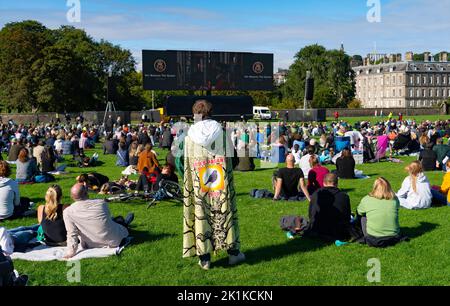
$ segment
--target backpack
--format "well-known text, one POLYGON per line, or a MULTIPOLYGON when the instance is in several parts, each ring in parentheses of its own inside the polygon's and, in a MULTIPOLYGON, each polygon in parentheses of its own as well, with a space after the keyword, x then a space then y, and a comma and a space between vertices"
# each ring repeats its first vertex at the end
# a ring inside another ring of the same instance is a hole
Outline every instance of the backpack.
POLYGON ((308 222, 305 217, 299 216, 284 216, 280 218, 280 226, 283 231, 288 231, 294 234, 298 235, 302 235, 307 228, 308 228, 308 222), (295 230, 298 226, 300 229, 295 230))
POLYGON ((0 247, 0 287, 9 286, 11 286, 13 278, 14 273, 14 269, 12 261, 4 255, 2 250, 0 247))

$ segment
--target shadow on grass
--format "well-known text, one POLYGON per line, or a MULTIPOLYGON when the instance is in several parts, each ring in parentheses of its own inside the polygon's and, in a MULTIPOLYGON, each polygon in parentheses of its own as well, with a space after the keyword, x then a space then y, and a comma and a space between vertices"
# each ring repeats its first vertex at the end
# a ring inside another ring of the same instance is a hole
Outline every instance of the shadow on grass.
POLYGON ((130 236, 134 238, 132 243, 133 245, 137 245, 150 242, 153 242, 168 238, 171 238, 177 235, 172 234, 162 233, 153 233, 146 231, 140 231, 133 229, 132 225, 129 231, 130 236))
POLYGON ((344 188, 339 190, 343 191, 341 192, 349 193, 355 191, 355 188, 344 188))
MULTIPOLYGON (((318 239, 306 238, 300 238, 291 240, 283 244, 268 246, 260 248, 245 251, 246 260, 245 263, 251 265, 253 265, 278 259, 288 256, 300 253, 309 252, 317 250, 329 245, 329 243, 326 243, 318 239)), ((223 258, 213 265, 215 266, 222 267, 229 267, 228 258, 223 258)))
POLYGON ((401 229, 401 233, 406 235, 411 239, 417 238, 427 233, 432 231, 438 227, 440 226, 437 224, 425 222, 421 222, 419 226, 415 227, 402 227, 401 229))

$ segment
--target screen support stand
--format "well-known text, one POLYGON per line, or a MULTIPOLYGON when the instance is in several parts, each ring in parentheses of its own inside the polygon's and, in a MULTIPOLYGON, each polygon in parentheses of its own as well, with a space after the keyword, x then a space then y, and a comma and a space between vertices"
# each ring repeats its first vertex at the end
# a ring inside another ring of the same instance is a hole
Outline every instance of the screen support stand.
POLYGON ((108 101, 107 104, 104 116, 103 125, 104 129, 105 127, 106 120, 108 113, 112 113, 112 112, 116 113, 116 111, 114 103, 110 101, 108 101))

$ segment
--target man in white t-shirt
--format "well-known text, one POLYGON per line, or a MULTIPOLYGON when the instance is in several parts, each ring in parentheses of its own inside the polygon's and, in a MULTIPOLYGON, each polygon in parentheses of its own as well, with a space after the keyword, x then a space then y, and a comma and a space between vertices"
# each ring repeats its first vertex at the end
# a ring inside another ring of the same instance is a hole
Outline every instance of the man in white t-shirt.
POLYGON ((315 150, 313 146, 308 146, 307 149, 307 154, 302 157, 299 164, 301 169, 304 174, 305 178, 309 177, 308 176, 308 174, 311 168, 310 162, 309 161, 311 156, 314 155, 316 155, 318 159, 319 157, 315 154, 315 150))

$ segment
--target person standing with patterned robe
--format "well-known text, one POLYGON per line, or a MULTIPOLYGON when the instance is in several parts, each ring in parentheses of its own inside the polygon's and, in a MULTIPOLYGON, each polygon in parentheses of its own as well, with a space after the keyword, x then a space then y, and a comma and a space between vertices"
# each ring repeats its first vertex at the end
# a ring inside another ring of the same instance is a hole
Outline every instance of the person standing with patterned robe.
POLYGON ((240 252, 240 240, 235 190, 234 186, 231 156, 227 154, 225 138, 222 126, 216 121, 209 119, 212 109, 212 104, 205 100, 199 100, 194 104, 193 109, 195 124, 191 126, 184 140, 184 212, 183 257, 199 256, 199 264, 202 269, 209 270, 211 260, 211 253, 223 250, 228 252, 230 265, 237 264, 245 260, 245 255, 240 252))

